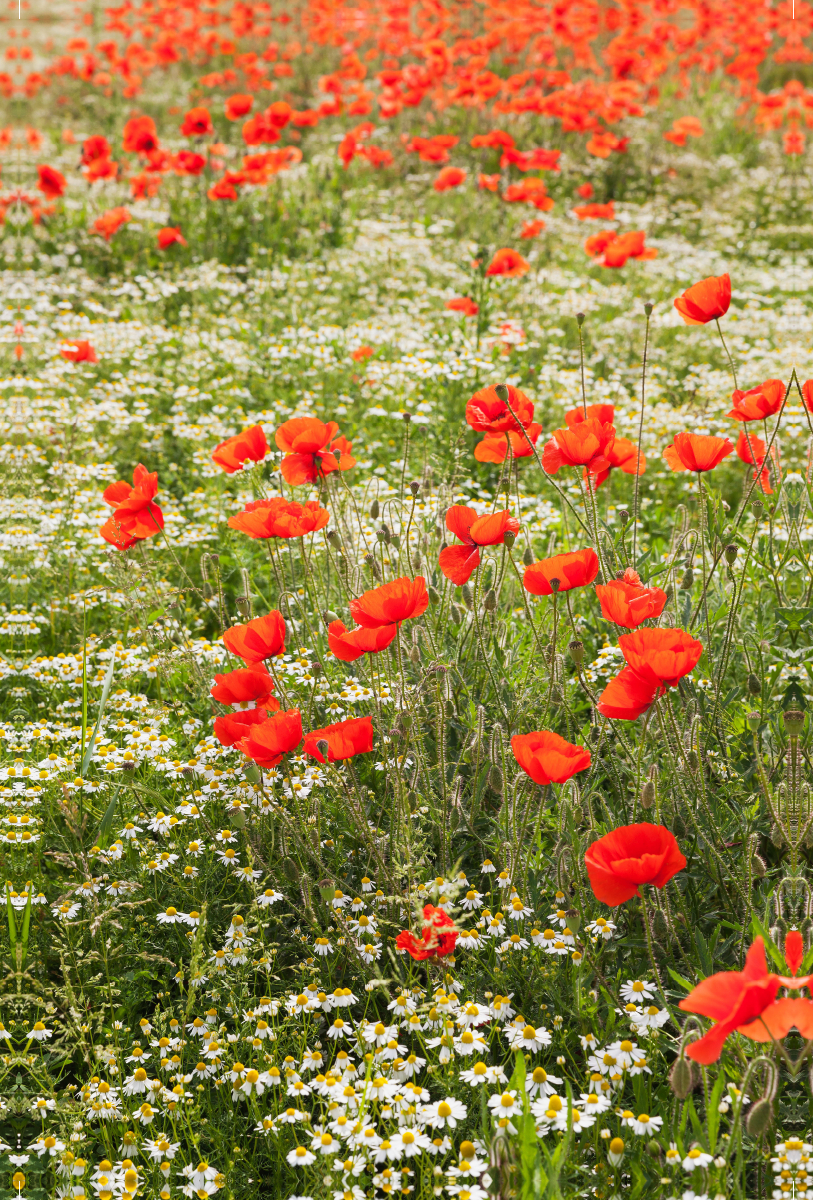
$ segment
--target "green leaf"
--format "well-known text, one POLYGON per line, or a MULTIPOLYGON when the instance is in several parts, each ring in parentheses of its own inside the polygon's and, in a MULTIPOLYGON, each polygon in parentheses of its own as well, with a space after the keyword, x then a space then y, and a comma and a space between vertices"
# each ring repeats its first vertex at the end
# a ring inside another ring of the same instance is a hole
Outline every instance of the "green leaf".
POLYGON ((775 945, 768 931, 755 914, 752 914, 752 929, 754 938, 759 937, 763 939, 766 951, 769 957, 783 974, 786 970, 786 966, 784 956, 781 952, 775 945))
POLYGON ((110 662, 104 680, 97 718, 95 725, 83 757, 80 772, 81 777, 84 778, 92 757, 94 743, 100 729, 104 711, 112 682, 115 663, 115 652, 112 652, 110 662))
POLYGON ((667 970, 670 976, 681 986, 687 991, 691 991, 694 985, 683 976, 676 972, 674 969, 667 965, 667 970))

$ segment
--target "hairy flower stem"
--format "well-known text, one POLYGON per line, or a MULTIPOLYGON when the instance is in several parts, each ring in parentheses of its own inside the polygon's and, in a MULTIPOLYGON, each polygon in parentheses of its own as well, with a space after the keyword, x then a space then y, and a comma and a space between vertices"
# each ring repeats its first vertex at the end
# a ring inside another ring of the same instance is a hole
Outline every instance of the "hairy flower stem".
POLYGON ((735 391, 738 387, 736 372, 733 360, 723 335, 719 320, 719 318, 715 318, 715 321, 722 345, 728 360, 732 374, 735 391))
POLYGON ((634 487, 632 521, 633 529, 632 563, 634 568, 637 562, 637 538, 639 511, 639 496, 641 469, 640 465, 645 405, 646 370, 651 314, 651 305, 647 304, 645 308, 646 315, 645 338, 643 353, 641 383, 641 398, 638 433, 636 471, 634 487))
POLYGON ((640 890, 642 917, 646 938, 647 948, 653 973, 656 979, 662 1002, 666 1005, 667 1001, 655 954, 652 934, 650 910, 647 905, 644 891, 640 890))

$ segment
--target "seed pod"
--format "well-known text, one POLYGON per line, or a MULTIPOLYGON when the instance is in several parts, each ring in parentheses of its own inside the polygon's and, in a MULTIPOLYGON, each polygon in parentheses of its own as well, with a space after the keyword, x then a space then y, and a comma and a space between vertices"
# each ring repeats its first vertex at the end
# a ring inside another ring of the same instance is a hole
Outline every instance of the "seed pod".
POLYGON ((326 531, 325 535, 328 541, 333 545, 339 548, 342 544, 340 535, 337 529, 331 529, 326 531))
POLYGON ((686 592, 692 589, 694 581, 694 575, 692 567, 688 567, 679 585, 679 590, 686 592))
POLYGON ((750 730, 755 733, 759 728, 761 720, 761 714, 757 711, 751 711, 746 716, 746 721, 750 730))
POLYGON ((749 673, 747 681, 747 689, 749 694, 753 696, 760 696, 762 693, 762 685, 760 679, 753 673, 749 673))
POLYGON ((473 605, 473 594, 470 585, 467 583, 463 585, 461 590, 462 594, 462 598, 466 608, 471 609, 473 605))
POLYGON ((649 300, 644 303, 644 310, 647 317, 651 316, 654 306, 654 301, 649 300))
POLYGON ((737 557, 738 551, 738 547, 733 543, 726 545, 724 552, 726 560, 729 565, 733 565, 737 557))
POLYGON ((408 412, 404 412, 402 415, 402 419, 405 425, 407 425, 411 422, 412 418, 411 414, 408 412))
POLYGON ((387 544, 389 544, 391 536, 390 532, 386 526, 383 526, 376 531, 376 537, 378 541, 387 544))
POLYGON ((300 875, 299 869, 295 861, 291 857, 286 857, 283 863, 283 869, 286 876, 291 882, 296 883, 299 881, 300 875))
POLYGON ((752 503, 752 508, 756 519, 759 520, 762 516, 764 512, 764 506, 762 501, 756 498, 752 503))
POLYGON ((622 527, 626 525, 630 519, 630 512, 625 508, 623 508, 618 511, 619 520, 621 521, 622 527))
POLYGON ((504 785, 503 774, 500 768, 496 765, 491 767, 488 777, 488 786, 498 795, 502 794, 504 785))
POLYGON ((485 611, 492 612, 496 610, 497 606, 497 597, 494 589, 489 589, 484 599, 483 604, 485 611))
POLYGON ((516 538, 516 534, 508 529, 503 536, 503 544, 509 549, 513 548, 516 538))
POLYGON ((410 491, 414 497, 417 495, 420 489, 420 484, 418 481, 412 480, 409 485, 410 491))
POLYGON ((235 602, 238 612, 243 616, 251 616, 251 603, 249 598, 241 595, 237 597, 235 602))
POLYGON ((328 625, 340 619, 336 613, 329 609, 322 612, 322 618, 326 625, 328 625))
POLYGON ((679 1100, 683 1100, 689 1095, 693 1088, 693 1073, 689 1063, 682 1055, 675 1060, 669 1075, 670 1088, 679 1100))
POLYGON ((365 563, 376 579, 381 578, 381 572, 377 562, 371 553, 367 553, 365 556, 365 563))
POLYGON ((576 317, 577 323, 580 329, 582 327, 585 320, 585 314, 582 312, 577 312, 576 317))
POLYGON ((377 499, 373 499, 370 505, 369 511, 371 518, 376 519, 378 518, 380 512, 380 508, 379 503, 377 499))
POLYGON ((575 909, 570 909, 566 910, 566 916, 567 926, 574 935, 578 933, 581 925, 581 914, 575 909))
POLYGON ((803 711, 794 709, 783 712, 783 718, 786 732, 790 738, 798 738, 802 732, 804 727, 805 715, 803 711))
POLYGON ((640 798, 642 807, 646 810, 653 808, 656 798, 656 789, 653 780, 647 780, 642 789, 640 798))
POLYGON ((438 591, 434 586, 430 584, 427 589, 430 605, 435 606, 440 602, 440 595, 438 591))
POLYGON ((495 386, 495 392, 498 398, 505 404, 508 400, 509 396, 508 387, 504 384, 500 383, 495 386))
POLYGON ((534 562, 534 557, 533 552, 530 547, 526 547, 523 553, 522 560, 523 564, 527 566, 534 562))
POLYGON ((262 780, 261 772, 257 765, 253 761, 247 760, 243 770, 245 778, 251 783, 256 785, 262 780))
POLYGON ((582 665, 584 658, 584 644, 579 640, 573 640, 567 646, 574 664, 578 667, 582 665))
POLYGON ((760 1138, 768 1131, 774 1117, 772 1101, 768 1097, 763 1097, 754 1103, 749 1112, 746 1123, 747 1132, 753 1137, 760 1138))
POLYGON ((551 590, 554 594, 558 593, 561 585, 561 581, 556 577, 554 577, 549 580, 549 585, 551 590))

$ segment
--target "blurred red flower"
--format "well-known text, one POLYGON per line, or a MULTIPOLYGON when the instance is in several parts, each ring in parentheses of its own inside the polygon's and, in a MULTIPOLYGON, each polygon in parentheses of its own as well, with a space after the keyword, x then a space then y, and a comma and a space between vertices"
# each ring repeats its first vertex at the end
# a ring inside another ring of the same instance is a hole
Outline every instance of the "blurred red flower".
POLYGON ((442 573, 457 586, 466 583, 480 563, 479 546, 502 544, 505 532, 518 533, 521 523, 506 510, 483 516, 479 515, 473 508, 457 505, 449 508, 446 514, 446 528, 464 544, 448 546, 440 551, 439 564, 442 573))
POLYGON ((60 348, 60 353, 63 358, 72 362, 88 362, 93 363, 97 362, 97 355, 94 348, 89 341, 72 340, 63 344, 60 348))
POLYGON ((181 135, 186 137, 201 136, 208 136, 214 133, 214 129, 209 111, 206 107, 201 106, 190 109, 185 115, 180 129, 181 135))
POLYGON ((754 472, 754 478, 759 474, 759 484, 764 494, 769 495, 773 494, 773 489, 770 482, 770 475, 768 469, 764 465, 766 454, 766 443, 753 432, 746 434, 745 430, 740 430, 736 446, 736 452, 741 461, 749 465, 753 465, 757 468, 754 472))
POLYGON ((456 297, 446 301, 444 306, 447 310, 459 312, 466 316, 475 316, 479 311, 479 306, 472 300, 468 297, 456 297))
POLYGON ((433 187, 435 191, 440 192, 456 188, 463 184, 467 177, 467 171, 463 169, 454 167, 446 167, 439 172, 433 183, 433 187))
POLYGON ((224 109, 226 118, 230 121, 234 121, 244 116, 250 111, 253 106, 254 100, 253 96, 246 94, 236 94, 227 98, 224 109))
POLYGON ((93 222, 93 230, 101 235, 108 242, 121 226, 131 221, 131 215, 126 207, 118 206, 104 212, 93 222))
POLYGON ((521 769, 537 784, 564 783, 577 773, 589 768, 591 764, 590 752, 581 746, 571 744, 554 732, 546 730, 513 736, 511 742, 512 752, 521 769))
POLYGON ((129 119, 126 123, 123 132, 123 148, 125 152, 145 154, 157 149, 159 145, 154 120, 147 116, 143 116, 129 119))
POLYGON ((176 243, 186 247, 187 243, 186 240, 182 235, 179 227, 164 227, 157 233, 157 242, 160 249, 163 250, 176 243))
POLYGON ((591 844, 585 854, 585 863, 591 887, 597 899, 614 908, 639 894, 640 884, 650 884, 661 889, 676 874, 688 865, 673 834, 663 826, 646 823, 639 823, 617 828, 591 844))
POLYGON ((62 196, 67 188, 67 182, 63 174, 49 165, 42 164, 37 166, 38 178, 37 188, 46 198, 54 199, 62 196))
POLYGON ((486 276, 520 277, 525 275, 530 269, 530 263, 515 250, 506 248, 496 251, 486 271, 486 276))

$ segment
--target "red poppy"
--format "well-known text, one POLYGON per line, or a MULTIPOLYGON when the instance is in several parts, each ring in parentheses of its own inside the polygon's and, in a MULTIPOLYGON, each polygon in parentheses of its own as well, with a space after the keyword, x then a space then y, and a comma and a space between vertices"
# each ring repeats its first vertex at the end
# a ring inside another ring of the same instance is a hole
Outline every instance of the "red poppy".
MULTIPOLYGON (((687 1047, 687 1057, 705 1065, 718 1060, 727 1036, 745 1027, 757 1025, 762 1014, 773 1005, 782 982, 779 976, 768 972, 763 938, 757 938, 748 951, 744 970, 716 973, 706 978, 681 1001, 679 1007, 683 1010, 711 1018, 716 1022, 704 1036, 687 1047)), ((813 1010, 813 1003, 806 1001, 807 1005, 813 1010)))
POLYGON ((471 140, 469 145, 473 148, 498 148, 509 149, 514 147, 515 143, 514 138, 508 133, 498 129, 489 131, 487 134, 481 134, 475 135, 471 140))
POLYGON ((87 166, 96 161, 109 158, 111 154, 111 147, 106 138, 101 135, 92 135, 84 140, 82 147, 82 164, 87 166))
POLYGON ((479 310, 479 306, 472 300, 468 297, 456 297, 446 301, 444 306, 447 310, 459 312, 466 316, 473 316, 478 314, 479 310))
POLYGON ((192 176, 199 176, 203 171, 207 162, 203 155, 187 150, 181 150, 176 155, 173 162, 173 168, 176 174, 192 176))
POLYGON ((776 413, 781 409, 785 396, 785 386, 781 380, 771 379, 745 392, 736 389, 732 395, 733 408, 727 416, 745 422, 763 419, 776 413))
POLYGON ((370 346, 364 345, 354 349, 351 353, 351 356, 355 362, 362 362, 373 355, 374 351, 370 346))
POLYGON ((642 678, 633 668, 626 666, 607 684, 598 700, 597 709, 601 714, 612 719, 635 720, 650 708, 660 693, 658 686, 647 679, 642 678))
MULTIPOLYGON (((252 709, 239 710, 216 718, 214 722, 214 735, 223 746, 230 747, 236 744, 249 734, 252 727, 260 724, 268 718, 268 709, 264 706, 259 706, 252 709)), ((279 708, 275 700, 272 707, 279 708)))
POLYGON ((302 752, 311 756, 321 763, 326 762, 316 743, 323 741, 328 743, 327 762, 334 762, 353 757, 358 754, 371 752, 373 748, 373 729, 371 716, 365 716, 346 720, 320 729, 313 730, 305 736, 302 752))
POLYGON ((525 222, 520 234, 520 239, 532 239, 538 236, 545 228, 545 221, 540 218, 532 221, 525 222))
POLYGON ((98 180, 105 179, 115 179, 118 174, 118 163, 106 158, 95 160, 83 169, 83 173, 88 182, 92 183, 98 180))
POLYGON ((234 183, 232 179, 225 176, 216 182, 207 192, 207 197, 211 200, 225 200, 234 201, 239 197, 234 183))
POLYGON ((155 123, 152 118, 145 116, 130 119, 126 122, 123 132, 123 151, 143 154, 147 154, 159 147, 155 123))
POLYGON ((586 200, 590 200, 594 194, 594 190, 592 184, 588 182, 585 182, 576 189, 576 194, 586 200))
POLYGON ((534 407, 533 403, 523 392, 511 385, 507 385, 507 401, 500 398, 493 386, 480 389, 469 400, 466 407, 466 421, 472 429, 489 433, 503 433, 510 430, 519 431, 521 427, 527 427, 532 423, 534 407))
POLYGON ((264 431, 261 425, 255 425, 235 436, 228 439, 217 446, 212 454, 212 460, 230 475, 241 470, 246 461, 260 462, 264 459, 269 450, 264 431))
POLYGON ((479 173, 477 179, 479 190, 486 190, 497 193, 501 178, 500 174, 489 174, 479 173))
MULTIPOLYGON (((616 437, 611 447, 605 453, 608 465, 594 472, 594 486, 599 487, 606 481, 612 468, 618 468, 628 474, 643 474, 646 466, 646 459, 644 455, 639 456, 636 445, 628 439, 616 437)), ((573 429, 591 418, 601 423, 612 425, 614 421, 614 406, 610 404, 595 404, 587 406, 586 415, 583 407, 570 410, 564 414, 567 427, 573 429)), ((585 467, 585 480, 589 471, 585 467)))
POLYGON ((94 363, 98 361, 96 353, 94 348, 89 341, 72 340, 63 344, 60 348, 60 353, 63 358, 74 363, 83 362, 87 362, 94 363))
POLYGON ((105 539, 122 549, 127 548, 135 542, 152 536, 164 527, 163 511, 152 501, 158 490, 157 473, 150 473, 141 463, 134 470, 132 487, 125 481, 119 481, 108 486, 103 493, 104 501, 116 510, 100 531, 105 539))
POLYGON ((93 223, 92 229, 109 242, 118 229, 132 220, 129 210, 123 206, 117 206, 102 213, 93 223))
POLYGON ((260 500, 248 503, 243 511, 227 519, 229 526, 257 539, 264 539, 273 537, 288 538, 301 537, 320 530, 326 526, 330 518, 327 510, 321 508, 317 501, 308 501, 304 505, 278 497, 268 500, 260 500))
POLYGON ((250 758, 259 766, 265 768, 275 767, 281 760, 284 754, 294 751, 298 747, 302 737, 301 713, 298 709, 276 712, 264 722, 252 726, 245 737, 237 743, 238 747, 246 757, 250 758))
POLYGON ((225 105, 225 116, 230 121, 234 121, 242 117, 246 116, 253 106, 254 100, 253 96, 246 94, 236 94, 227 98, 225 105))
POLYGON ((357 599, 352 599, 349 606, 351 615, 357 624, 367 629, 373 629, 400 624, 404 620, 416 618, 427 610, 429 599, 424 576, 418 576, 413 579, 402 577, 365 592, 357 599))
POLYGON ((420 939, 407 929, 399 933, 396 939, 396 947, 407 952, 413 959, 420 961, 435 957, 439 958, 448 956, 454 952, 458 932, 451 917, 440 908, 427 903, 423 910, 424 922, 420 939))
POLYGON ((599 560, 595 551, 589 547, 578 551, 561 554, 535 562, 526 567, 523 578, 523 585, 527 591, 534 595, 553 595, 552 580, 559 580, 558 593, 585 586, 593 582, 599 570, 599 560))
POLYGON ((729 439, 685 432, 675 435, 672 445, 665 447, 662 456, 674 472, 688 471, 703 472, 713 470, 734 448, 729 439))
POLYGON ((801 387, 803 402, 805 406, 809 411, 813 411, 813 380, 807 380, 801 387))
POLYGON ((486 271, 486 276, 520 277, 526 274, 530 269, 530 263, 515 250, 506 248, 496 251, 486 271))
POLYGON ((741 461, 749 465, 753 465, 757 468, 754 472, 754 479, 759 473, 759 483, 762 490, 767 496, 773 494, 773 489, 771 485, 769 471, 763 464, 766 456, 766 447, 764 441, 751 431, 748 435, 742 429, 739 434, 736 446, 736 452, 741 461))
POLYGON ((675 687, 678 681, 694 669, 703 653, 703 645, 682 629, 672 628, 661 629, 648 628, 621 635, 617 641, 628 665, 643 678, 650 679, 660 687, 675 687))
POLYGON ((587 405, 586 412, 583 405, 565 412, 565 423, 568 428, 573 429, 591 419, 603 424, 614 425, 614 405, 605 403, 587 405))
POLYGON ((336 620, 328 625, 328 641, 330 650, 340 661, 353 662, 359 659, 366 653, 376 653, 388 647, 396 636, 398 626, 393 624, 372 629, 368 628, 357 628, 349 631, 342 621, 336 620))
POLYGON ((182 235, 179 227, 164 227, 157 233, 157 242, 159 249, 164 250, 176 243, 183 246, 187 246, 187 241, 182 235))
POLYGON ((272 610, 269 614, 229 628, 223 634, 223 641, 229 651, 249 664, 255 664, 284 653, 286 629, 284 620, 279 610, 272 610))
POLYGON ((459 187, 464 183, 467 177, 467 171, 463 169, 454 167, 445 167, 438 174, 434 181, 433 186, 434 190, 441 192, 459 187))
POLYGON ((611 425, 591 417, 573 427, 555 430, 552 439, 544 447, 542 458, 543 467, 547 474, 555 474, 563 466, 582 466, 592 473, 610 469, 611 464, 608 455, 615 440, 615 428, 611 425))
MULTIPOLYGON (((784 997, 776 1000, 753 1022, 737 1028, 737 1032, 757 1042, 765 1042, 784 1039, 795 1027, 805 1039, 813 1039, 813 1002, 805 998, 784 997)), ((781 987, 798 990, 804 987, 810 988, 813 976, 797 976, 804 957, 804 943, 800 930, 789 930, 786 936, 784 948, 785 960, 791 976, 779 976, 781 987)))
POLYGON ((180 129, 181 135, 186 137, 211 135, 214 131, 210 113, 206 107, 201 106, 190 109, 185 115, 184 120, 180 129))
POLYGON ((687 863, 673 834, 663 826, 646 823, 639 823, 617 828, 591 844, 585 854, 585 864, 592 889, 597 899, 611 907, 615 907, 640 894, 639 885, 648 884, 661 888, 677 873, 685 868, 687 863))
POLYGON ((44 164, 36 166, 39 178, 37 185, 38 190, 47 198, 54 199, 62 196, 67 188, 67 182, 64 176, 57 169, 44 164))
POLYGON ((285 480, 293 486, 312 482, 336 470, 347 471, 357 464, 351 452, 351 444, 342 437, 338 437, 338 425, 334 422, 324 423, 314 418, 295 418, 286 422, 276 430, 275 439, 277 447, 285 453, 280 469, 285 480))
MULTIPOLYGON (((601 203, 595 202, 573 208, 572 212, 579 220, 589 220, 593 219, 604 220, 615 220, 614 205, 614 201, 610 201, 606 203, 601 203)), ((577 189, 580 193, 582 189, 577 189)))
POLYGON ((444 575, 455 584, 459 586, 466 583, 480 563, 479 547, 502 544, 505 532, 518 533, 521 523, 506 510, 480 517, 473 508, 457 505, 448 509, 446 516, 446 528, 464 544, 449 546, 439 552, 439 565, 444 575))
POLYGON ((256 706, 278 708, 278 704, 273 697, 274 683, 266 667, 260 661, 249 666, 224 673, 214 674, 215 682, 210 691, 210 695, 219 702, 225 705, 231 705, 254 702, 256 706))
POLYGON ((487 434, 481 442, 476 445, 474 455, 476 461, 481 462, 502 463, 505 459, 510 445, 512 458, 532 457, 533 451, 531 443, 535 445, 542 431, 542 426, 533 422, 521 433, 510 430, 506 433, 487 434))
POLYGON ((564 783, 577 773, 589 768, 591 764, 591 753, 583 747, 571 744, 554 732, 544 730, 514 736, 511 741, 512 751, 517 762, 524 772, 537 784, 564 783))
POLYGON ((682 316, 685 323, 694 325, 705 324, 726 314, 729 308, 731 299, 731 285, 730 276, 726 273, 719 277, 708 277, 693 285, 674 300, 674 306, 682 316))
POLYGON ((660 616, 666 603, 666 593, 659 588, 649 588, 641 585, 640 576, 629 567, 621 580, 612 580, 603 585, 597 585, 596 594, 600 602, 602 617, 620 626, 634 629, 644 621, 660 616))

